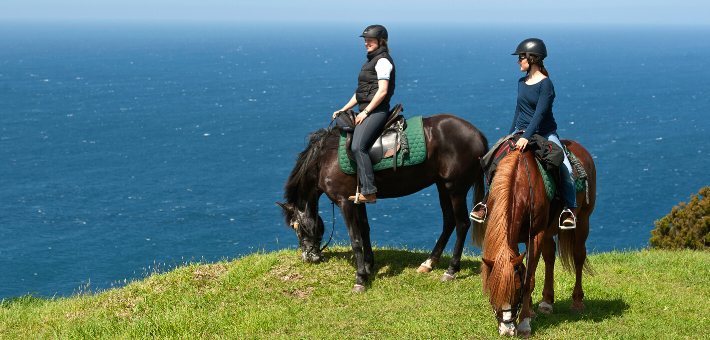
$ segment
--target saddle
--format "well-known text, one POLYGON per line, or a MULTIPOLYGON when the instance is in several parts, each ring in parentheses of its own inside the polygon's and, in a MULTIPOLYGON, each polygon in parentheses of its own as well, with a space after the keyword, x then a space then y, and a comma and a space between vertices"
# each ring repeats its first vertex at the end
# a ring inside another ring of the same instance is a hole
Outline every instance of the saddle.
MULTIPOLYGON (((390 111, 387 120, 382 129, 379 136, 374 142, 369 151, 369 156, 372 164, 376 164, 383 159, 392 157, 393 159, 393 170, 396 171, 397 163, 397 157, 393 157, 404 148, 403 152, 407 152, 408 148, 406 138, 403 132, 406 127, 406 120, 399 114, 404 110, 400 102, 390 111)), ((344 129, 347 133, 346 143, 345 148, 349 159, 356 161, 351 151, 351 147, 353 135, 353 131, 347 131, 350 129, 344 129)), ((337 117, 347 122, 348 118, 354 127, 356 114, 353 110, 349 110, 341 114, 347 117, 337 117)))
MULTIPOLYGON (((561 198, 561 192, 556 188, 561 188, 561 181, 559 169, 564 159, 563 151, 566 154, 572 166, 573 178, 575 182, 575 187, 576 193, 586 191, 588 177, 583 167, 580 162, 572 152, 566 147, 569 143, 563 142, 564 149, 561 149, 555 144, 546 140, 535 133, 529 140, 528 149, 534 154, 536 161, 544 182, 548 198, 551 202, 555 198, 561 198)), ((498 164, 506 156, 515 149, 515 144, 522 134, 509 135, 501 138, 494 146, 480 161, 482 168, 487 176, 486 186, 490 187, 498 164)), ((587 191, 586 196, 587 203, 589 200, 587 191)))

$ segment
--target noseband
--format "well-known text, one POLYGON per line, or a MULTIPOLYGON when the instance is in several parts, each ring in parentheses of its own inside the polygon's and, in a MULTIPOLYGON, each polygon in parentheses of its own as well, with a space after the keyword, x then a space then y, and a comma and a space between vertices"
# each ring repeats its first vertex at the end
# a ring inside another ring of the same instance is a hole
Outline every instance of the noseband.
POLYGON ((519 301, 516 307, 507 309, 502 309, 500 313, 509 312, 515 312, 510 319, 506 319, 502 317, 498 317, 495 309, 493 309, 494 316, 499 322, 504 323, 510 323, 516 321, 522 306, 523 296, 525 291, 524 286, 523 276, 522 272, 519 267, 515 269, 515 274, 517 274, 520 280, 521 284, 519 301))

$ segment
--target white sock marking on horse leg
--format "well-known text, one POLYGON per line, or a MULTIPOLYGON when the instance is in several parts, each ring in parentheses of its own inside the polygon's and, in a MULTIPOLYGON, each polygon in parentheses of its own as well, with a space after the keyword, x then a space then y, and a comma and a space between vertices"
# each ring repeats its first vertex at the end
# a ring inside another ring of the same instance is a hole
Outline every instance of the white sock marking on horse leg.
POLYGON ((419 266, 421 266, 425 267, 429 269, 432 269, 432 260, 430 259, 428 259, 419 266))
POLYGON ((530 318, 525 318, 518 326, 518 331, 530 331, 531 329, 530 322, 530 318))
MULTIPOLYGON (((509 336, 515 336, 515 332, 516 330, 515 326, 513 322, 507 323, 502 323, 502 321, 499 325, 499 334, 509 336)), ((504 320, 508 320, 512 318, 512 311, 502 312, 502 317, 504 320)), ((511 309, 511 304, 505 303, 502 307, 502 309, 507 310, 511 309)))
POLYGON ((529 338, 531 335, 530 318, 525 318, 518 326, 517 331, 517 335, 522 338, 529 338))
POLYGON ((543 301, 544 302, 540 302, 538 309, 540 312, 548 314, 552 313, 553 309, 553 306, 543 301))

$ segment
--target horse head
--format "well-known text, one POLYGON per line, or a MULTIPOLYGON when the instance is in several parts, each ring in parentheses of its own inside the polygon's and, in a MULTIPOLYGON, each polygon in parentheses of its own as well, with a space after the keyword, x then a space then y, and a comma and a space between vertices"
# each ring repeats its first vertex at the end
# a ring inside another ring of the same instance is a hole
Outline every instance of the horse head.
POLYGON ((283 215, 287 226, 291 227, 295 232, 299 240, 299 245, 302 251, 302 260, 308 262, 317 263, 322 260, 322 255, 320 247, 325 230, 323 221, 317 213, 311 213, 309 208, 301 210, 292 204, 275 202, 283 208, 283 215))
POLYGON ((522 262, 525 256, 525 253, 516 257, 511 249, 501 249, 494 260, 482 258, 484 266, 482 270, 484 274, 484 289, 487 293, 498 323, 500 335, 514 336, 517 325, 517 317, 520 312, 522 304, 523 286, 523 277, 525 273, 525 267, 522 262))
POLYGON ((525 285, 525 267, 522 263, 525 254, 519 256, 517 250, 518 236, 522 222, 518 215, 526 210, 529 199, 529 190, 527 181, 522 185, 518 185, 516 180, 520 175, 520 171, 524 175, 526 170, 524 155, 516 149, 499 162, 495 177, 489 193, 489 215, 484 243, 482 274, 484 292, 488 294, 497 320, 500 334, 514 336, 518 326, 518 318, 522 305, 522 296, 525 285))

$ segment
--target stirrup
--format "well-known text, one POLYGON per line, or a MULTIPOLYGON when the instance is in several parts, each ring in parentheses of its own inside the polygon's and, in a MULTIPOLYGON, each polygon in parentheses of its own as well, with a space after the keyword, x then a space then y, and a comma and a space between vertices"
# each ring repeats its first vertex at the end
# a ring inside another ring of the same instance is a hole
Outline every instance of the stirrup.
POLYGON ((576 217, 569 208, 565 207, 561 213, 559 219, 559 229, 564 230, 575 229, 576 227, 576 217), (562 216, 566 213, 570 213, 573 218, 574 222, 574 226, 564 226, 562 216))
POLYGON ((353 200, 354 204, 361 204, 361 202, 359 198, 360 196, 359 186, 356 186, 356 188, 355 199, 353 200))
POLYGON ((480 223, 484 223, 485 220, 487 216, 487 205, 481 202, 478 202, 473 208, 469 216, 469 217, 472 221, 480 223), (484 215, 482 219, 475 216, 474 212, 476 212, 476 211, 479 206, 479 205, 483 207, 484 211, 484 215))

